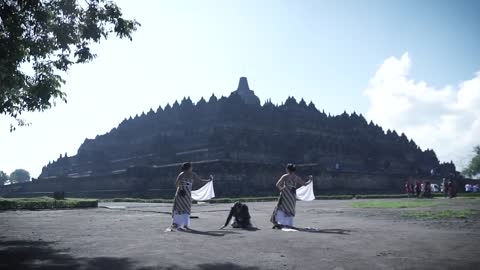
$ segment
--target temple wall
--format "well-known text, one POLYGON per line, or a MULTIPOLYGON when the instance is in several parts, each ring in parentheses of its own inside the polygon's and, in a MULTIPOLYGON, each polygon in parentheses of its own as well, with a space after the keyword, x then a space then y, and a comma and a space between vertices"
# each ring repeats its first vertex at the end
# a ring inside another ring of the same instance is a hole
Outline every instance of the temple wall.
MULTIPOLYGON (((161 166, 132 167, 121 173, 77 178, 56 178, 37 180, 31 182, 0 187, 0 197, 27 197, 49 195, 55 191, 64 191, 68 197, 110 198, 121 197, 164 198, 172 198, 174 194, 174 181, 179 172, 180 164, 172 164, 161 166)), ((279 194, 274 185, 278 179, 284 172, 284 165, 269 164, 214 160, 210 161, 193 162, 194 169, 201 177, 206 178, 212 173, 215 177, 214 184, 217 197, 232 197, 269 196, 279 194)), ((403 193, 405 180, 409 176, 396 173, 364 173, 352 171, 339 171, 329 170, 317 164, 299 164, 297 168, 297 173, 306 179, 309 174, 314 175, 314 187, 316 195, 342 194, 395 193, 403 193)), ((194 189, 199 187, 202 183, 196 183, 194 189)), ((441 183, 439 178, 438 181, 430 180, 434 183, 441 183)))

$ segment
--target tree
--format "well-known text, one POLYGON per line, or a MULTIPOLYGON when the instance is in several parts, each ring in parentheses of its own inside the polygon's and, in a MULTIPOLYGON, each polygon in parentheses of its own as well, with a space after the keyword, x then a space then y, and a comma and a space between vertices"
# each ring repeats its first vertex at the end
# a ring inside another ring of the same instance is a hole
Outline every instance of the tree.
POLYGON ((0 171, 0 186, 4 185, 9 179, 8 175, 3 171, 0 171))
MULTIPOLYGON (((23 112, 32 111, 43 111, 55 104, 55 100, 59 99, 66 102, 66 93, 61 90, 61 85, 65 82, 58 72, 67 72, 72 65, 92 61, 96 56, 90 49, 92 43, 98 43, 114 32, 119 38, 132 39, 131 35, 140 25, 137 21, 124 19, 121 10, 114 2, 106 0, 85 0, 81 2, 76 0, 1 0, 0 6, 0 115, 5 114, 16 120, 18 126, 26 125, 25 120, 19 118, 23 112), (25 73, 25 66, 32 69, 32 74, 25 73)), ((10 129, 14 130, 15 126, 11 124, 10 129)))
POLYGON ((30 181, 30 173, 27 171, 23 169, 18 169, 11 173, 9 179, 12 184, 17 183, 21 183, 30 181))
POLYGON ((463 170, 463 174, 470 177, 473 177, 479 174, 480 174, 480 146, 476 146, 475 148, 474 146, 474 151, 475 155, 474 156, 467 167, 463 170))

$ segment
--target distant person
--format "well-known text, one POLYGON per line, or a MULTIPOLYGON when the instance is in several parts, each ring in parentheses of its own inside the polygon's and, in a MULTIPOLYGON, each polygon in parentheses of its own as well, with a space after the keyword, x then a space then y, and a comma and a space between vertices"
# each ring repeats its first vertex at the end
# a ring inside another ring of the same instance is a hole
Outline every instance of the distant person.
POLYGON ((410 197, 410 196, 413 192, 412 193, 412 188, 411 184, 409 180, 407 180, 405 184, 405 191, 408 197, 410 197))
POLYGON ((421 195, 421 184, 419 180, 416 180, 415 183, 415 195, 416 197, 420 197, 421 195))
POLYGON ((427 198, 431 198, 432 196, 432 192, 431 185, 429 181, 425 181, 424 184, 423 196, 421 197, 427 198))
POLYGON ((282 175, 276 184, 276 186, 280 191, 280 196, 271 218, 271 222, 274 224, 274 228, 293 227, 293 220, 295 215, 296 201, 296 189, 297 185, 302 186, 308 185, 312 181, 313 177, 311 175, 309 180, 306 182, 299 177, 296 173, 296 167, 292 164, 288 164, 286 168, 286 174, 282 175))
POLYGON ((467 183, 465 186, 465 192, 469 193, 470 192, 472 191, 472 186, 471 185, 467 183))
POLYGON ((436 193, 440 191, 439 186, 436 184, 430 184, 431 188, 431 191, 434 193, 436 193))
POLYGON ((457 193, 455 184, 454 184, 453 180, 449 180, 447 185, 448 195, 449 198, 453 198, 456 197, 456 193, 457 193))
POLYGON ((472 191, 476 193, 480 191, 480 185, 478 184, 474 184, 476 185, 473 185, 472 191))
POLYGON ((441 186, 441 192, 445 193, 444 194, 445 199, 448 195, 448 183, 446 179, 444 178, 443 178, 441 186))
POLYGON ((187 162, 182 165, 181 171, 176 180, 176 193, 174 198, 172 214, 173 219, 171 229, 185 230, 189 230, 192 200, 191 195, 192 186, 194 181, 199 181, 208 182, 214 179, 211 175, 209 180, 205 180, 201 179, 195 172, 193 172, 191 163, 187 162))

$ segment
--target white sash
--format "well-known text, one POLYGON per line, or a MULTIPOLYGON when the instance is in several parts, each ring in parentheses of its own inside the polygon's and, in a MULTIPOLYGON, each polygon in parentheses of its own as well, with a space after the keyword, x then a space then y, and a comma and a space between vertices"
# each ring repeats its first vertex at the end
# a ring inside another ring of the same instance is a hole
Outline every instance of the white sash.
POLYGON ((209 200, 215 197, 215 194, 213 186, 213 181, 209 181, 209 182, 204 185, 204 186, 197 190, 192 190, 191 192, 191 196, 193 200, 198 201, 204 201, 209 200))
POLYGON ((313 181, 308 184, 309 185, 303 186, 301 187, 296 190, 296 197, 298 200, 305 201, 311 201, 315 200, 315 196, 313 190, 313 181))

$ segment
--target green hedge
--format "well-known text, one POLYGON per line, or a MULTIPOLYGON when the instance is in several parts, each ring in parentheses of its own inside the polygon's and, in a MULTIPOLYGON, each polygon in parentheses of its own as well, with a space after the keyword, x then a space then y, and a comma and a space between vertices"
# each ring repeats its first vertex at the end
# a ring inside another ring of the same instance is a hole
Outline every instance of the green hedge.
MULTIPOLYGON (((408 194, 361 194, 357 195, 321 195, 315 196, 316 200, 339 200, 362 199, 387 199, 404 198, 408 198, 408 194)), ((215 198, 207 202, 210 203, 234 203, 238 201, 245 202, 267 202, 274 201, 278 200, 278 196, 268 196, 266 197, 250 197, 228 198, 215 198)), ((129 198, 115 198, 111 199, 103 199, 102 202, 128 202, 151 203, 171 203, 174 201, 171 199, 151 199, 129 198)), ((480 197, 480 193, 458 193, 457 196, 460 197, 480 197)), ((445 196, 441 193, 434 193, 433 196, 436 197, 442 197, 445 196)), ((414 198, 411 195, 410 198, 414 198)))
MULTIPOLYGON (((457 193, 457 197, 479 197, 480 199, 480 193, 457 193)), ((444 195, 440 193, 436 193, 435 195, 436 197, 440 197, 444 196, 444 195)))
MULTIPOLYGON (((208 201, 210 203, 233 203, 238 201, 245 202, 261 202, 274 201, 278 199, 278 197, 272 197, 251 197, 229 198, 215 198, 208 201)), ((151 199, 131 198, 115 198, 111 199, 104 199, 100 201, 105 202, 127 202, 148 203, 173 203, 173 199, 151 199)))
POLYGON ((406 194, 365 194, 363 195, 356 195, 355 198, 358 199, 379 199, 396 198, 408 198, 408 195, 406 194))
POLYGON ((111 199, 103 199, 100 201, 105 202, 127 202, 146 203, 173 203, 173 200, 171 199, 150 199, 132 198, 113 198, 111 199))
POLYGON ((36 198, 0 198, 0 210, 20 210, 24 209, 28 210, 51 209, 60 209, 81 208, 85 208, 98 207, 98 200, 90 199, 74 199, 56 200, 52 198, 48 197, 38 197, 36 198))
POLYGON ((352 195, 323 195, 319 196, 315 196, 315 199, 318 200, 349 200, 354 198, 354 196, 352 195))
POLYGON ((278 197, 271 196, 269 197, 250 197, 230 198, 220 198, 209 200, 209 203, 234 203, 239 201, 242 202, 265 202, 274 201, 278 200, 278 197))

